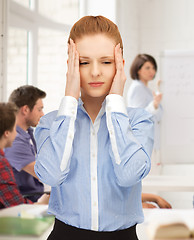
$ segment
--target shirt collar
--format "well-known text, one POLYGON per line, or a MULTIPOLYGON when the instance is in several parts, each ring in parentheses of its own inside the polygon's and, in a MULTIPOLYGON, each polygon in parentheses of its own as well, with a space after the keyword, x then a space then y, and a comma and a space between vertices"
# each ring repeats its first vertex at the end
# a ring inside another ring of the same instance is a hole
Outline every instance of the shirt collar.
POLYGON ((16 125, 16 130, 18 134, 19 134, 23 137, 27 139, 30 139, 30 136, 28 132, 29 131, 33 131, 33 129, 31 127, 27 129, 27 131, 23 130, 21 127, 17 126, 16 125))

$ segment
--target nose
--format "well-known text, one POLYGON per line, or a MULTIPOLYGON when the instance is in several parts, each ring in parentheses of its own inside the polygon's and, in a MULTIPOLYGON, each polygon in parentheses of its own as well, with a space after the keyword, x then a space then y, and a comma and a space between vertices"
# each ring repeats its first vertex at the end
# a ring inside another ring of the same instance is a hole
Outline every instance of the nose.
POLYGON ((41 117, 44 116, 44 113, 42 109, 41 113, 41 117))
POLYGON ((101 69, 100 71, 100 67, 98 63, 99 62, 93 62, 91 66, 91 75, 94 77, 96 77, 100 75, 101 69))

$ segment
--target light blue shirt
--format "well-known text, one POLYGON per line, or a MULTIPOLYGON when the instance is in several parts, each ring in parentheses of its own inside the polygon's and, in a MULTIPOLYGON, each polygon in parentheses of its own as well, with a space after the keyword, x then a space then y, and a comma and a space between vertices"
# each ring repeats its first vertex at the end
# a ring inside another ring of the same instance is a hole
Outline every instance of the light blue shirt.
POLYGON ((153 94, 152 92, 142 81, 138 80, 132 80, 132 82, 129 88, 129 90, 127 94, 127 106, 129 107, 140 108, 144 108, 144 109, 152 114, 153 114, 154 118, 155 126, 154 145, 154 149, 158 150, 160 147, 160 123, 162 118, 163 110, 163 109, 160 103, 159 106, 156 110, 153 104, 153 94))
POLYGON ((40 124, 37 126, 35 134, 38 150, 35 171, 41 181, 51 186, 51 194, 49 204, 49 212, 55 215, 57 219, 75 227, 99 231, 112 231, 120 229, 125 229, 143 221, 143 216, 141 198, 141 181, 148 173, 150 169, 150 157, 153 146, 153 122, 149 113, 142 109, 138 110, 130 108, 126 109, 123 98, 119 95, 113 94, 107 96, 97 117, 93 124, 83 105, 82 101, 69 96, 63 97, 59 110, 48 114, 41 118, 40 124))

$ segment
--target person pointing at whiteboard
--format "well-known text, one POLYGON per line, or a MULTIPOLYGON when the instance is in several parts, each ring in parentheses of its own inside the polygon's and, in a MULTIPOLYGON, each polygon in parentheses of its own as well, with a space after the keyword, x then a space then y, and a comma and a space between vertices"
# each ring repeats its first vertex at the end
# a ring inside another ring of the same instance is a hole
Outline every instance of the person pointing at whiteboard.
POLYGON ((128 107, 143 108, 149 112, 153 114, 155 123, 155 139, 154 148, 152 156, 152 163, 151 174, 159 174, 161 166, 159 155, 160 141, 159 142, 160 137, 159 132, 159 124, 161 120, 162 114, 162 105, 161 107, 162 94, 159 89, 160 81, 157 82, 157 91, 155 92, 151 90, 148 86, 149 81, 153 80, 156 74, 157 70, 157 64, 155 59, 151 56, 147 54, 138 54, 132 63, 130 70, 130 75, 133 80, 131 85, 127 94, 127 103, 128 107))

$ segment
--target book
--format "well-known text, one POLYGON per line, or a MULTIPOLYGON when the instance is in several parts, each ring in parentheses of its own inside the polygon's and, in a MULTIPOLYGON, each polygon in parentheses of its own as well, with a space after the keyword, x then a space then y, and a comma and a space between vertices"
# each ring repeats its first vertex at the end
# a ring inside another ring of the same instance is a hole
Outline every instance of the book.
POLYGON ((185 239, 194 238, 194 209, 187 209, 183 210, 179 209, 154 209, 149 215, 146 220, 145 223, 147 233, 150 239, 154 240, 157 239, 185 239))
POLYGON ((24 236, 22 235, 38 236, 42 235, 49 227, 51 227, 54 222, 54 216, 38 218, 29 218, 13 217, 9 216, 11 217, 0 217, 0 235, 4 235, 24 236))

